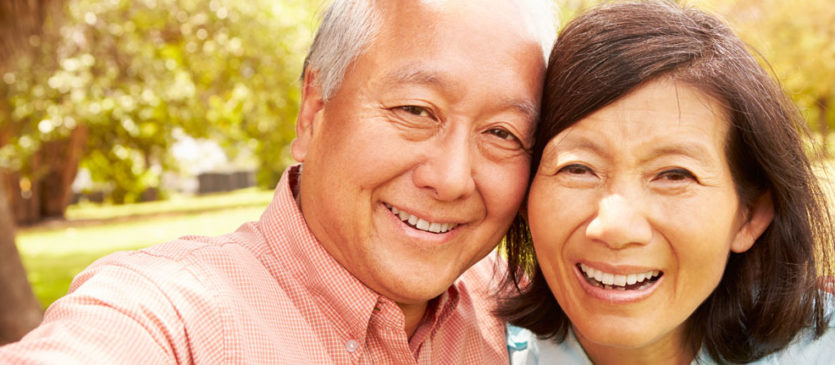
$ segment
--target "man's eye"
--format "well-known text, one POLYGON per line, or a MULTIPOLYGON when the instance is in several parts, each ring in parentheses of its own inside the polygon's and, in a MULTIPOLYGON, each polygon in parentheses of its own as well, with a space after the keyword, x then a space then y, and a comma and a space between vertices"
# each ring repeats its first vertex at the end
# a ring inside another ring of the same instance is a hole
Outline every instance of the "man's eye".
POLYGON ((500 128, 493 128, 487 132, 501 139, 509 141, 519 141, 517 137, 510 132, 504 129, 500 128))
POLYGON ((416 116, 427 117, 433 117, 432 113, 427 109, 423 107, 412 105, 405 105, 407 106, 402 106, 395 108, 404 111, 408 113, 416 116))

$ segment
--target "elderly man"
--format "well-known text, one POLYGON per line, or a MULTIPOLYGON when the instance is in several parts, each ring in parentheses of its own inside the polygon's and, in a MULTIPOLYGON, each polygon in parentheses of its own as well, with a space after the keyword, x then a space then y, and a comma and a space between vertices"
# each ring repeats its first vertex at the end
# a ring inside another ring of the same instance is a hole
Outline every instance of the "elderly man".
POLYGON ((97 262, 76 278, 69 294, 49 308, 43 324, 18 343, 0 349, 0 362, 91 363, 361 363, 392 364, 507 363, 503 324, 491 317, 487 286, 492 268, 485 262, 467 271, 494 248, 515 216, 526 190, 545 59, 554 31, 546 0, 439 0, 408 1, 338 0, 327 10, 305 64, 301 104, 292 154, 301 164, 289 168, 279 182, 273 201, 259 221, 246 224, 234 233, 218 237, 188 237, 137 252, 115 254, 97 262))

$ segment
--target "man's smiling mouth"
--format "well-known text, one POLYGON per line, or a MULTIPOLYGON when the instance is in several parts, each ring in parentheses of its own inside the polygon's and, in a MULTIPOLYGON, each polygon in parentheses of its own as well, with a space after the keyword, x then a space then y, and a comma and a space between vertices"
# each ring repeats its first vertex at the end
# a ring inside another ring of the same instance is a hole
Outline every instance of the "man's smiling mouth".
POLYGON ((458 226, 458 224, 452 223, 442 223, 430 222, 394 207, 388 204, 384 203, 385 207, 388 209, 403 222, 414 229, 437 234, 449 232, 458 226))
POLYGON ((580 271, 588 283, 594 286, 606 289, 615 290, 639 290, 647 288, 657 281, 664 273, 657 270, 652 270, 644 272, 623 275, 608 273, 593 268, 587 265, 581 263, 577 265, 580 271))

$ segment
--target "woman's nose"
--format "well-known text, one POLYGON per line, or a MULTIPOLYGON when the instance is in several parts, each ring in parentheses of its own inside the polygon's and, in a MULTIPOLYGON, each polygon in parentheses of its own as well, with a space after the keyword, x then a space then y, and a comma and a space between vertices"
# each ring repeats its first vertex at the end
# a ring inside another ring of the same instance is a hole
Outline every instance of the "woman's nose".
POLYGON ((611 194, 601 199, 598 203, 597 214, 588 225, 586 229, 586 234, 590 239, 601 242, 616 250, 633 245, 643 245, 649 243, 652 237, 652 229, 642 210, 640 202, 630 200, 619 194, 611 194))

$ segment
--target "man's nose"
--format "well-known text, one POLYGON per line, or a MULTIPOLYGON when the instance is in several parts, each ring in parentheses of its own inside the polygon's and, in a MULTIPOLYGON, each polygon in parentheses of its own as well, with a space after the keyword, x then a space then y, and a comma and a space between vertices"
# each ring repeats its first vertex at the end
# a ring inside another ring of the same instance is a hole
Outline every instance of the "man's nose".
POLYGON ((427 157, 415 170, 413 174, 413 181, 419 188, 431 190, 436 199, 444 201, 453 201, 469 195, 475 188, 473 159, 469 136, 465 133, 457 133, 447 137, 430 147, 433 151, 428 151, 427 157))
POLYGON ((611 194, 602 198, 598 203, 597 214, 588 225, 586 229, 587 238, 601 242, 616 250, 635 245, 643 245, 649 243, 652 237, 652 229, 650 224, 642 210, 643 204, 635 199, 630 200, 619 194, 611 194))

